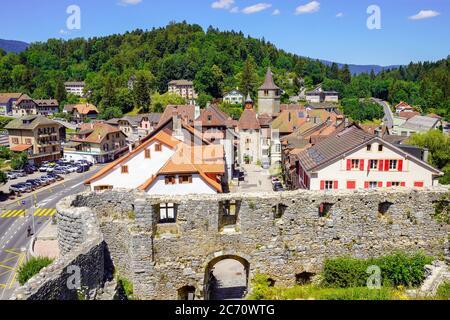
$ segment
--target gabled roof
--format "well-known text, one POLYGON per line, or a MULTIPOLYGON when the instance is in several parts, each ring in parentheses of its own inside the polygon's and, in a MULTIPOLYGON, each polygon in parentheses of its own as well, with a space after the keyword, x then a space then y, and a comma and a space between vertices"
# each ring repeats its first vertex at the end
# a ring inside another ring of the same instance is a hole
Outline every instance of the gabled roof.
POLYGON ((70 81, 72 82, 68 81, 70 82, 65 82, 64 85, 67 86, 84 86, 85 84, 85 82, 83 81, 70 81))
POLYGON ((233 119, 224 112, 216 105, 212 104, 205 109, 201 110, 200 117, 195 120, 195 123, 202 124, 200 125, 207 127, 214 126, 218 126, 233 127, 233 119))
POLYGON ((271 71, 270 67, 269 67, 266 73, 265 80, 263 84, 259 89, 260 90, 280 90, 280 88, 275 84, 273 79, 273 75, 271 71))
POLYGON ((78 142, 95 143, 97 144, 102 142, 106 138, 108 134, 114 133, 118 133, 123 134, 120 129, 116 127, 109 124, 100 122, 95 122, 97 123, 92 123, 82 124, 78 133, 85 133, 89 135, 85 138, 81 138, 73 137, 70 141, 78 142))
POLYGON ((19 99, 22 94, 23 93, 0 93, 0 104, 7 104, 10 100, 15 99, 15 100, 19 99))
POLYGON ((437 126, 437 125, 440 121, 439 119, 425 116, 414 116, 406 121, 401 127, 413 130, 420 130, 418 131, 430 130, 437 126))
POLYGON ((39 106, 48 107, 58 107, 59 105, 58 101, 55 99, 34 99, 35 103, 39 106))
POLYGON ((16 105, 19 105, 21 102, 26 101, 30 101, 30 100, 34 102, 35 103, 36 103, 33 99, 26 94, 22 94, 24 95, 21 95, 19 99, 17 100, 16 105))
POLYGON ((173 115, 177 115, 180 116, 183 121, 190 125, 193 125, 195 120, 195 108, 197 108, 193 105, 168 105, 165 109, 162 115, 158 124, 158 126, 165 122, 169 119, 173 117, 173 115))
POLYGON ((5 128, 6 129, 29 130, 33 130, 39 126, 44 125, 57 125, 58 127, 62 127, 59 123, 49 119, 47 117, 39 115, 32 115, 13 120, 6 125, 5 128))
POLYGON ((407 103, 403 101, 402 101, 397 105, 396 104, 395 109, 407 109, 414 110, 414 108, 410 105, 407 103))
POLYGON ((133 156, 137 154, 144 149, 154 141, 158 141, 163 144, 172 149, 176 147, 180 142, 180 141, 167 134, 163 131, 159 131, 155 134, 148 140, 143 143, 135 149, 130 152, 122 157, 109 164, 103 168, 97 173, 89 179, 85 181, 85 184, 88 184, 97 179, 103 176, 107 173, 111 171, 118 165, 122 163, 133 156))
POLYGON ((420 112, 410 111, 408 112, 402 111, 400 112, 399 113, 399 117, 409 119, 422 114, 418 113, 420 112))
POLYGON ((179 80, 173 80, 169 82, 169 85, 173 85, 182 86, 180 85, 187 86, 193 86, 193 81, 189 80, 181 79, 179 80))
POLYGON ((239 95, 244 96, 244 94, 240 91, 238 89, 234 89, 224 94, 224 97, 228 95, 239 95))
POLYGON ((253 130, 260 129, 260 125, 258 119, 256 111, 252 108, 250 109, 248 108, 243 111, 238 124, 238 128, 241 130, 253 130))
POLYGON ((299 128, 302 124, 306 123, 307 119, 307 115, 306 110, 290 111, 292 110, 283 110, 280 114, 271 124, 272 129, 277 129, 280 133, 285 134, 289 134, 293 132, 299 128))

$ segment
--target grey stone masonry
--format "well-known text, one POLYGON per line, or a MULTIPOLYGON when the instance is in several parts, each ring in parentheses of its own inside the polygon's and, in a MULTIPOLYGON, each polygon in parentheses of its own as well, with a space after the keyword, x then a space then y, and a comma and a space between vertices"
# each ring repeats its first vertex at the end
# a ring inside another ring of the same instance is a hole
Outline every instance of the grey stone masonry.
POLYGON ((249 282, 256 273, 265 273, 279 285, 294 285, 298 275, 305 272, 320 273, 324 259, 346 255, 358 258, 374 257, 400 250, 411 252, 420 250, 437 258, 448 256, 448 240, 450 225, 437 221, 434 203, 438 201, 450 201, 446 187, 420 190, 398 189, 384 190, 327 192, 321 191, 298 191, 277 193, 233 194, 152 197, 138 191, 133 192, 118 190, 99 193, 85 193, 66 200, 57 209, 62 212, 58 221, 60 247, 64 254, 72 256, 79 245, 86 246, 90 237, 89 232, 91 224, 99 226, 108 252, 118 273, 132 282, 134 286, 134 294, 141 299, 178 299, 180 292, 194 288, 197 300, 208 296, 208 276, 212 267, 221 260, 231 258, 240 262, 245 266, 249 282), (160 221, 160 211, 167 207, 163 204, 170 204, 175 213, 175 221, 160 221))

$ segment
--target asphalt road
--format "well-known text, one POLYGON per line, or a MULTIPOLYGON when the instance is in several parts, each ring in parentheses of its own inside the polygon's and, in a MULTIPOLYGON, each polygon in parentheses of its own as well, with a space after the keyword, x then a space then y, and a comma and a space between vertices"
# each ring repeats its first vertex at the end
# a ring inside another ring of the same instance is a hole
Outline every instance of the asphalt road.
POLYGON ((28 195, 20 199, 16 203, 6 206, 0 205, 0 300, 4 300, 9 299, 17 285, 17 269, 25 261, 26 253, 31 241, 32 237, 28 237, 28 227, 31 227, 32 233, 36 234, 50 222, 52 218, 56 213, 56 204, 64 197, 82 192, 88 189, 83 183, 87 178, 102 168, 94 165, 90 171, 79 175, 72 179, 55 186, 32 195, 28 195))
POLYGON ((379 99, 373 98, 373 102, 374 101, 383 107, 385 116, 384 116, 383 120, 385 125, 390 129, 392 129, 394 125, 394 116, 390 106, 387 102, 379 99))

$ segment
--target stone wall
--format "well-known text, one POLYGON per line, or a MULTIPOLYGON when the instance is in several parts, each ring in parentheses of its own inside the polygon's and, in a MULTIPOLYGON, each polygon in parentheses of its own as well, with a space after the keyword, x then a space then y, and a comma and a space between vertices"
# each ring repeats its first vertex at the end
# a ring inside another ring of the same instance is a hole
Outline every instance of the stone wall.
MULTIPOLYGON (((135 294, 143 299, 178 299, 178 289, 188 286, 196 287, 196 298, 204 298, 207 282, 205 277, 216 262, 226 258, 233 258, 248 266, 249 279, 258 272, 266 273, 280 285, 294 285, 297 275, 303 272, 315 273, 320 271, 325 258, 346 255, 363 258, 382 255, 398 250, 413 251, 421 250, 436 257, 448 256, 449 225, 438 223, 434 217, 435 211, 433 203, 444 196, 448 197, 448 190, 436 188, 421 190, 401 190, 341 192, 324 192, 302 191, 262 194, 229 194, 205 196, 161 197, 149 196, 140 192, 111 191, 81 194, 74 198, 65 200, 65 204, 71 203, 71 217, 83 212, 96 212, 97 222, 105 240, 107 249, 118 272, 133 282, 135 294), (159 207, 160 203, 175 203, 177 208, 177 223, 159 224, 159 207), (237 225, 221 228, 230 217, 222 217, 228 202, 237 204, 237 225)), ((76 220, 65 220, 60 218, 60 245, 71 257, 77 252, 67 251, 75 244, 84 243, 86 248, 85 224, 76 220)))
POLYGON ((18 288, 10 300, 75 300, 79 298, 88 299, 94 299, 98 291, 103 285, 105 278, 105 243, 99 228, 97 216, 89 208, 76 208, 72 207, 73 198, 66 198, 57 205, 58 217, 58 238, 62 257, 36 275, 23 286, 18 288), (81 290, 77 290, 77 282, 74 276, 79 269, 81 290))

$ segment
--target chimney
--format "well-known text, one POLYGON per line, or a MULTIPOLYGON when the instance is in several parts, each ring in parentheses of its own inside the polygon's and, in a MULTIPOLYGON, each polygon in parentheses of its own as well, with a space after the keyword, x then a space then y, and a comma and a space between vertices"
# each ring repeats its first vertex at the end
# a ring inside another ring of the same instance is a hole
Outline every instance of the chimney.
POLYGON ((131 144, 128 145, 129 149, 129 152, 132 152, 133 148, 133 145, 131 144))
POLYGON ((429 154, 429 150, 426 148, 424 148, 423 151, 423 159, 422 159, 423 161, 428 163, 429 154))
MULTIPOLYGON (((200 116, 200 106, 196 105, 195 104, 194 120, 198 119, 200 116)), ((209 106, 209 101, 207 106, 208 108, 209 106)))
POLYGON ((180 117, 176 114, 174 112, 173 119, 173 131, 172 136, 177 139, 183 142, 184 138, 182 130, 182 121, 180 117))

